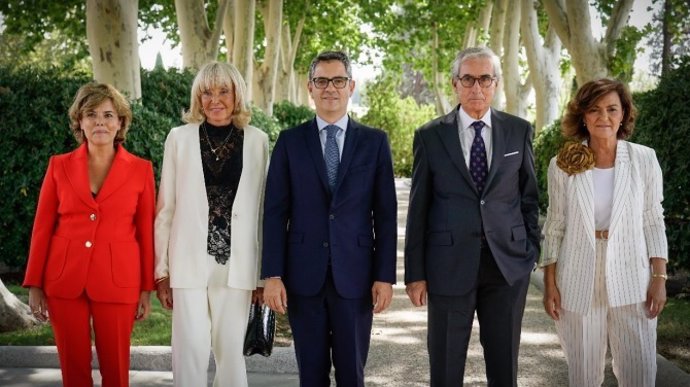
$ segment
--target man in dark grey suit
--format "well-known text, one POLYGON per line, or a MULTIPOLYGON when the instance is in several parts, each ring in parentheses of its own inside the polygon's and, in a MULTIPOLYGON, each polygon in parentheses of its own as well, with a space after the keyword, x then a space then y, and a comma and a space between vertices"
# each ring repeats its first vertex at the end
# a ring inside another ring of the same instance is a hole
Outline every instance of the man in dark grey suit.
POLYGON ((414 305, 421 306, 428 302, 428 346, 431 368, 431 386, 462 386, 468 345, 475 311, 478 317, 489 386, 517 386, 517 363, 521 326, 530 273, 539 254, 538 191, 534 167, 532 145, 533 129, 526 120, 490 108, 500 74, 500 64, 496 55, 488 48, 469 48, 459 53, 452 67, 452 82, 459 101, 458 107, 451 112, 428 123, 416 131, 414 141, 414 163, 405 248, 405 278, 408 296, 414 305))

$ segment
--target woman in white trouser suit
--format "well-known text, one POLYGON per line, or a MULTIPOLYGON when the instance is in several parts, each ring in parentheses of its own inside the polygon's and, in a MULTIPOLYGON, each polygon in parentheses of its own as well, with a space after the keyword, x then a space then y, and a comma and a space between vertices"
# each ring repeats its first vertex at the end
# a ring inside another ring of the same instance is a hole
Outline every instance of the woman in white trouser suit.
POLYGON ((625 85, 618 81, 602 79, 584 84, 569 104, 562 125, 564 135, 583 141, 569 144, 551 161, 548 172, 549 206, 543 232, 545 238, 541 265, 544 269, 544 306, 547 313, 555 320, 560 340, 568 362, 570 387, 602 386, 603 378, 607 343, 611 349, 614 373, 621 387, 654 387, 656 375, 656 318, 663 308, 666 300, 665 282, 666 278, 667 248, 662 204, 662 178, 660 166, 652 149, 625 141, 632 133, 636 113, 631 96, 625 85))
POLYGON ((183 117, 188 124, 171 130, 166 140, 155 224, 155 241, 156 259, 155 274, 159 298, 163 306, 173 310, 172 334, 173 374, 175 387, 206 386, 209 354, 212 349, 216 363, 215 386, 246 387, 247 381, 242 345, 247 325, 250 300, 263 298, 258 284, 261 240, 260 235, 264 188, 268 155, 268 140, 266 134, 248 124, 250 116, 245 84, 238 71, 231 64, 212 62, 201 68, 192 85, 190 109, 183 117))

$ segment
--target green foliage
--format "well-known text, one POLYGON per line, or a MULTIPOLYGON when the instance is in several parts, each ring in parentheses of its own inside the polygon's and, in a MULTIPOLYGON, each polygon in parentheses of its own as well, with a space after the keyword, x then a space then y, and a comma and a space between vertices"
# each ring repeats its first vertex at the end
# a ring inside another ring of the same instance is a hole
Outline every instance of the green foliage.
POLYGON ((399 79, 390 77, 380 77, 375 81, 367 85, 365 98, 369 111, 362 117, 362 122, 367 125, 383 129, 388 134, 393 156, 395 176, 411 177, 413 162, 413 153, 412 149, 414 134, 414 130, 434 117, 435 113, 434 107, 430 105, 424 105, 420 106, 410 97, 402 99, 398 96, 396 90, 400 83, 399 79))
POLYGON ((650 146, 656 151, 664 176, 664 205, 669 249, 670 263, 672 267, 690 269, 690 196, 687 191, 690 186, 690 116, 690 106, 687 102, 688 90, 690 90, 690 56, 680 66, 663 77, 655 90, 636 96, 636 102, 639 112, 634 141, 650 146))
POLYGON ((623 29, 619 38, 616 42, 615 54, 610 60, 608 64, 610 73, 615 78, 625 82, 630 82, 633 76, 635 59, 637 55, 637 46, 641 39, 649 33, 649 28, 639 29, 633 26, 625 26, 623 29))
POLYGON ((167 70, 160 68, 156 68, 150 71, 142 70, 141 74, 142 104, 162 116, 167 117, 173 121, 176 126, 184 124, 181 119, 183 111, 189 110, 190 96, 190 92, 195 74, 188 70, 182 70, 171 68, 167 70))
POLYGON ((278 121, 281 128, 284 129, 296 126, 315 117, 315 112, 310 108, 306 106, 297 106, 288 101, 280 101, 282 102, 275 103, 273 107, 273 117, 278 121))
POLYGON ((540 212, 545 215, 548 205, 547 174, 550 161, 558 152, 565 141, 561 132, 560 119, 548 126, 542 129, 535 138, 533 146, 535 156, 535 166, 537 177, 540 196, 539 201, 540 212))
POLYGON ((252 106, 252 112, 250 124, 251 125, 260 129, 268 135, 269 139, 269 145, 271 149, 276 140, 281 129, 280 123, 274 118, 268 115, 259 108, 255 106, 252 106))

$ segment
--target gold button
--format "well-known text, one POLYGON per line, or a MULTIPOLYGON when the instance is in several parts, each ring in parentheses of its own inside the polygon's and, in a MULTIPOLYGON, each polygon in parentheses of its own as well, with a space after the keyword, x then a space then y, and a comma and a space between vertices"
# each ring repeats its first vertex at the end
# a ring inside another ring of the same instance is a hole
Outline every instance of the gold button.
POLYGON ((96 219, 96 214, 92 213, 89 217, 91 221, 95 221, 96 219))
POLYGON ((91 248, 93 244, 91 241, 86 241, 85 243, 85 247, 87 248, 91 248))

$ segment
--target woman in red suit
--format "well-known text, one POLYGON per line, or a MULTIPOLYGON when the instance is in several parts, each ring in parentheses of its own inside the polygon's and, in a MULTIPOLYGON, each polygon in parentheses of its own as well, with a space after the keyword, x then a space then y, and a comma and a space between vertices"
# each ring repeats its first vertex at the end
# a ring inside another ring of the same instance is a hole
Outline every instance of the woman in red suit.
POLYGON ((51 157, 41 190, 36 213, 24 286, 29 288, 29 305, 37 319, 44 321, 50 319, 61 364, 64 387, 93 387, 91 372, 91 332, 93 328, 103 387, 128 387, 130 337, 134 320, 147 318, 150 307, 150 292, 153 288, 153 255, 154 183, 152 164, 131 154, 122 146, 133 115, 126 100, 114 87, 105 84, 89 83, 80 88, 69 111, 71 129, 80 146, 72 152, 51 157))

